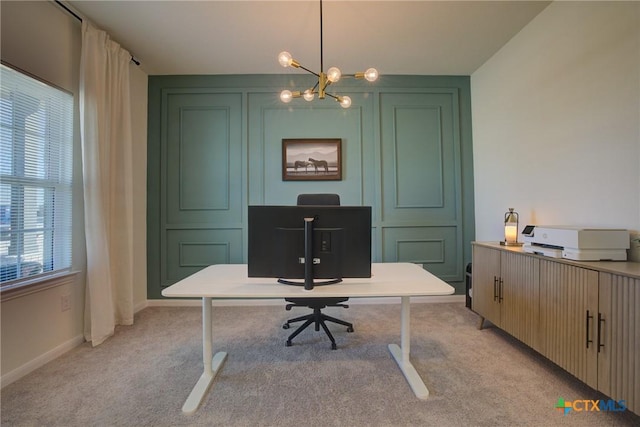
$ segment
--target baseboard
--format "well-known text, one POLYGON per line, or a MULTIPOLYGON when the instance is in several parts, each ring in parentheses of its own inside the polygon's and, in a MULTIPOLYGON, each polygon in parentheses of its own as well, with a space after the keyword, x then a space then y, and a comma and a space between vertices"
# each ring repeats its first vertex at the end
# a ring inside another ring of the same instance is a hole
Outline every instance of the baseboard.
POLYGON ((30 361, 0 377, 0 389, 16 381, 57 358, 63 354, 82 344, 85 340, 83 335, 79 335, 30 361))
MULTIPOLYGON (((211 304, 214 306, 258 306, 279 305, 283 305, 283 299, 222 299, 218 300, 214 299, 211 304)), ((163 299, 161 300, 147 300, 146 306, 151 307, 201 307, 201 299, 163 299)), ((433 296, 411 297, 411 303, 465 303, 465 295, 447 295, 445 296, 433 296)), ((349 305, 368 304, 399 304, 401 297, 381 297, 379 298, 353 298, 349 300, 349 305)))
POLYGON ((143 301, 139 303, 134 305, 134 314, 139 312, 148 307, 149 305, 149 300, 143 300, 143 301))

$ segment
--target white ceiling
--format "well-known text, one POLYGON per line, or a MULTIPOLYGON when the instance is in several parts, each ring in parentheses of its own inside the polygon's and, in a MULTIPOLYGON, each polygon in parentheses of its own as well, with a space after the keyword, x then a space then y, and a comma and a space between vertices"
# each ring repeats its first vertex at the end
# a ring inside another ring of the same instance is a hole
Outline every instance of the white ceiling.
MULTIPOLYGON (((224 74, 289 73, 277 63, 277 53, 286 49, 303 65, 315 71, 320 69, 320 25, 319 2, 315 0, 261 1, 71 1, 65 2, 84 17, 103 29, 141 62, 143 70, 151 75, 190 74, 224 74)), ((452 75, 470 75, 548 5, 550 1, 409 1, 325 0, 323 5, 324 69, 336 65, 345 73, 353 73, 374 66, 383 74, 452 75)))

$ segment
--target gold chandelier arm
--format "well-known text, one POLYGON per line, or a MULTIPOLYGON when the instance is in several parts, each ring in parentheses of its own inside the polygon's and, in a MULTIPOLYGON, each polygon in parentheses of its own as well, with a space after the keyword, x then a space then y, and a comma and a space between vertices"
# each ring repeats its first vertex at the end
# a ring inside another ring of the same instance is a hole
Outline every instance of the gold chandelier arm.
POLYGON ((300 68, 306 71, 311 74, 316 75, 314 76, 319 77, 319 74, 299 64, 298 64, 297 68, 300 68))

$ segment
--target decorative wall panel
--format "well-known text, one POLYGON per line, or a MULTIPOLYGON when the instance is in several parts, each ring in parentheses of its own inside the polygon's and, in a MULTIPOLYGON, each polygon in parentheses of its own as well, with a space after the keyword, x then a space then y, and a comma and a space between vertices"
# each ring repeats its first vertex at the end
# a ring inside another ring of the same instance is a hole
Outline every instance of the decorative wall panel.
POLYGON ((383 245, 383 262, 411 262, 421 264, 429 271, 445 280, 454 281, 459 279, 459 253, 457 241, 457 232, 456 227, 414 227, 383 227, 382 233, 383 245))
POLYGON ((383 221, 414 221, 419 218, 425 221, 459 221, 460 192, 460 147, 458 117, 458 94, 456 90, 438 91, 427 93, 381 93, 381 144, 382 163, 383 221))
POLYGON ((462 199, 460 172, 461 159, 459 119, 458 91, 454 89, 413 93, 384 93, 380 94, 381 106, 381 175, 382 185, 381 224, 383 228, 383 261, 419 261, 430 271, 446 280, 455 281, 462 280, 463 259, 459 250, 463 242, 462 199), (409 241, 403 236, 411 236, 409 241))
POLYGON ((442 208, 444 204, 443 195, 444 191, 443 143, 441 129, 442 118, 440 107, 421 106, 403 107, 399 106, 394 108, 393 126, 395 131, 393 137, 395 181, 395 208, 442 208))
POLYGON ((299 193, 339 193, 343 205, 372 205, 372 257, 374 261, 406 261, 419 263, 463 292, 463 265, 471 259, 470 241, 473 237, 473 185, 469 77, 384 76, 374 85, 359 81, 340 82, 340 91, 352 97, 352 107, 344 110, 330 98, 309 103, 297 99, 288 104, 281 104, 278 95, 283 88, 308 84, 303 75, 253 76, 149 76, 148 177, 148 298, 161 298, 161 289, 209 264, 246 262, 247 236, 246 207, 252 204, 294 204, 299 193), (282 138, 340 138, 342 142, 342 181, 282 181, 282 138))
POLYGON ((241 262, 243 254, 242 230, 224 229, 194 229, 184 230, 171 229, 166 231, 166 239, 164 255, 165 262, 164 267, 165 286, 196 272, 209 265, 235 263, 241 262))
POLYGON ((240 186, 243 181, 242 163, 241 126, 241 94, 184 93, 167 90, 165 94, 166 109, 162 148, 164 177, 163 193, 166 210, 166 223, 175 225, 220 223, 227 224, 241 219, 242 209, 240 186))
POLYGON ((206 89, 181 90, 168 88, 163 90, 160 127, 160 166, 159 235, 160 249, 157 253, 161 267, 159 271, 160 287, 164 287, 211 264, 243 262, 243 234, 240 228, 244 214, 242 184, 245 180, 242 159, 242 95, 238 93, 211 93, 206 89))
MULTIPOLYGON (((177 183, 179 187, 179 210, 229 210, 229 187, 230 179, 229 170, 230 166, 229 161, 230 142, 228 129, 229 125, 229 108, 184 108, 179 111, 181 116, 179 136, 177 145, 178 157, 177 183), (216 183, 216 191, 211 191, 210 183, 216 183)), ((168 148, 168 157, 171 158, 173 146, 168 148)))

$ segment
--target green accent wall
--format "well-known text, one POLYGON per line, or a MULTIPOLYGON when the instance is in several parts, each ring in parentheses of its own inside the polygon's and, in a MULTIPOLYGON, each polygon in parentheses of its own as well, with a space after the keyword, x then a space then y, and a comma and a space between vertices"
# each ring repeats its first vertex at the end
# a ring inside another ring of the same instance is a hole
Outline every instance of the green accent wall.
POLYGON ((330 192, 340 194, 342 205, 369 205, 373 207, 373 262, 403 261, 421 263, 426 269, 455 286, 458 294, 464 294, 464 267, 471 259, 471 241, 474 235, 470 84, 468 76, 383 76, 374 84, 356 80, 338 82, 332 90, 352 97, 352 108, 344 109, 330 98, 307 103, 300 98, 284 105, 278 98, 283 88, 297 89, 312 86, 312 78, 302 75, 149 76, 148 117, 148 299, 161 298, 162 289, 208 265, 220 263, 247 263, 247 206, 251 204, 294 204, 298 193, 330 192), (282 140, 289 138, 341 138, 343 169, 341 181, 282 181, 282 140))

